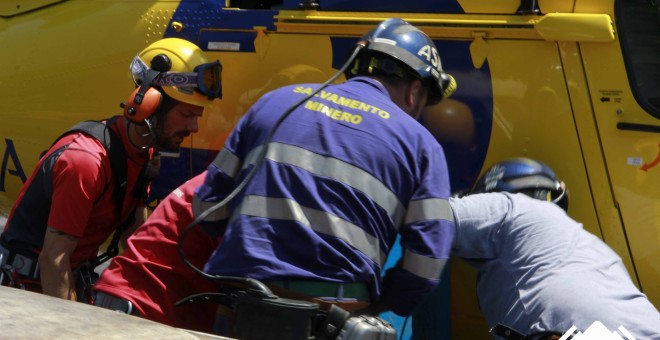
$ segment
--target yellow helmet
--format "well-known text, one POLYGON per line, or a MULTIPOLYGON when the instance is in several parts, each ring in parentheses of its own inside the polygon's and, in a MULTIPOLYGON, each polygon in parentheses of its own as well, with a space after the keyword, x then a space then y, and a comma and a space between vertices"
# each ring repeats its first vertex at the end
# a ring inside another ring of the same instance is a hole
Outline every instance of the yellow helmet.
POLYGON ((211 105, 214 99, 222 97, 221 75, 222 67, 219 61, 209 62, 204 53, 198 46, 188 41, 177 38, 165 38, 152 43, 137 55, 131 63, 131 72, 133 79, 138 86, 160 86, 166 94, 176 100, 198 106, 207 107, 211 105))

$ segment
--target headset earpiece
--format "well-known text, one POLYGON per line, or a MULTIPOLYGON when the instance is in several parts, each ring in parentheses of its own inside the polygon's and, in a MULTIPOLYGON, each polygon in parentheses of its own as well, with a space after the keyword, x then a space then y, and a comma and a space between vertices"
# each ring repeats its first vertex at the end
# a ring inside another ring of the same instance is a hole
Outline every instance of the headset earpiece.
POLYGON ((552 200, 551 201, 559 206, 566 211, 568 211, 569 197, 568 189, 567 189, 565 184, 562 180, 558 184, 558 188, 553 194, 552 200))
POLYGON ((449 97, 456 91, 457 87, 457 83, 453 76, 450 75, 446 73, 442 73, 441 77, 442 81, 442 84, 443 98, 447 98, 449 97))
POLYGON ((125 117, 136 123, 143 123, 145 119, 149 119, 159 107, 162 101, 163 96, 159 91, 152 87, 149 87, 143 95, 140 94, 141 87, 137 87, 130 96, 127 102, 123 105, 125 117))
POLYGON ((171 62, 168 56, 164 54, 157 54, 151 61, 151 66, 139 87, 134 90, 130 96, 127 102, 121 105, 124 109, 124 116, 136 123, 142 123, 147 119, 152 116, 159 107, 163 99, 163 95, 157 90, 151 86, 152 82, 163 72, 168 72, 171 68, 171 62))

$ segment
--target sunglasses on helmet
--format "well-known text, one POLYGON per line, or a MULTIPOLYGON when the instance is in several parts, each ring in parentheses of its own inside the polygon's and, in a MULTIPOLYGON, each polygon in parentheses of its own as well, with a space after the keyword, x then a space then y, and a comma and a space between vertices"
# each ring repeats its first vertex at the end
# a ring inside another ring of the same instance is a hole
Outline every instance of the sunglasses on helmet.
MULTIPOLYGON (((175 87, 180 91, 192 95, 194 91, 206 96, 211 100, 217 98, 222 98, 222 91, 221 76, 222 64, 218 61, 197 65, 192 72, 161 72, 150 84, 157 86, 170 86, 175 87)), ((135 82, 138 79, 144 79, 150 68, 137 55, 131 63, 131 72, 135 82)))

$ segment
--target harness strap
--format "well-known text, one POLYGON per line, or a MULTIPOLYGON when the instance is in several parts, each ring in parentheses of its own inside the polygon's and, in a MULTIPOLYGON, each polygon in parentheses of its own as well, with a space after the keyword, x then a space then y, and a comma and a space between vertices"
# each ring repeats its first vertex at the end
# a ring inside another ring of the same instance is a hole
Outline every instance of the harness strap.
POLYGON ((19 274, 29 279, 35 280, 39 280, 39 266, 37 256, 36 254, 22 251, 13 251, 0 244, 0 266, 6 274, 10 272, 19 274))
MULTIPOLYGON (((508 326, 499 323, 491 328, 489 332, 493 335, 495 335, 508 340, 547 340, 558 339, 562 335, 560 332, 552 331, 542 331, 529 334, 524 334, 519 331, 512 328, 508 326)), ((567 338, 568 339, 572 339, 572 336, 567 338)))
POLYGON ((127 314, 135 314, 135 310, 131 301, 123 299, 101 291, 98 291, 95 298, 94 305, 115 311, 118 311, 127 314))
POLYGON ((317 303, 322 310, 329 311, 333 305, 335 305, 349 312, 354 312, 366 309, 370 306, 370 301, 343 301, 339 300, 335 301, 330 301, 317 297, 307 295, 274 285, 269 285, 273 293, 280 297, 288 299, 305 301, 317 303))
POLYGON ((496 335, 505 339, 510 340, 522 340, 525 335, 518 331, 508 326, 499 323, 491 328, 489 332, 493 335, 496 335))
POLYGON ((284 281, 270 281, 264 282, 269 286, 276 286, 307 295, 315 297, 326 297, 342 299, 345 298, 363 300, 370 300, 370 293, 367 284, 362 282, 355 282, 343 283, 323 281, 295 280, 286 280, 284 281))
POLYGON ((119 116, 115 116, 107 120, 105 124, 98 121, 89 120, 78 123, 64 133, 58 140, 64 136, 73 133, 83 133, 98 140, 104 147, 107 151, 109 156, 112 173, 115 180, 115 201, 117 208, 117 215, 120 221, 123 214, 123 203, 127 188, 127 155, 121 139, 110 127, 115 123, 119 116))
MULTIPOLYGON (((115 191, 114 196, 116 207, 116 213, 120 222, 104 254, 100 255, 90 262, 92 269, 118 254, 118 244, 121 235, 126 228, 134 222, 134 212, 131 213, 126 220, 122 220, 123 212, 123 205, 127 190, 127 179, 128 175, 127 164, 127 154, 122 141, 118 134, 113 131, 110 127, 116 122, 119 116, 115 116, 107 120, 105 124, 93 120, 81 122, 77 124, 65 132, 62 136, 73 133, 79 132, 95 138, 105 147, 109 155, 111 168, 115 183, 115 191)), ((139 189, 146 190, 146 186, 139 189)))

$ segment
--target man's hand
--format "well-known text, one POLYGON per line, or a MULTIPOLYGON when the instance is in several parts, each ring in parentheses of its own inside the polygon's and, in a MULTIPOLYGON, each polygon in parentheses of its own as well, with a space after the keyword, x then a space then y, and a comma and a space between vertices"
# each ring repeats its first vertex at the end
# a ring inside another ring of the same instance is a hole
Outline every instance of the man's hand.
POLYGON ((45 235, 43 247, 38 259, 40 268, 40 274, 43 292, 45 294, 52 296, 75 301, 77 300, 75 288, 75 279, 73 276, 70 263, 70 257, 78 243, 78 238, 72 236, 62 232, 49 226, 45 235))

